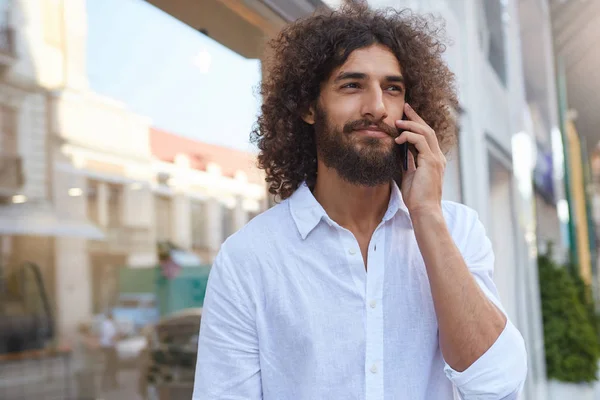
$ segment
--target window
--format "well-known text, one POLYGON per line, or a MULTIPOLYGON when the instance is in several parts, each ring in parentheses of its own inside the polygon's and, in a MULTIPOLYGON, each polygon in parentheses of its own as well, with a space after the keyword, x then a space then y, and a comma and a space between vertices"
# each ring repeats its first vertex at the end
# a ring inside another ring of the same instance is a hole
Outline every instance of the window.
POLYGON ((206 227, 207 221, 207 209, 206 202, 199 200, 192 199, 190 204, 192 249, 202 249, 208 245, 207 240, 207 231, 206 227))
POLYGON ((110 184, 108 187, 108 227, 117 227, 121 226, 122 199, 123 193, 123 189, 122 185, 110 184))
POLYGON ((15 108, 5 105, 0 105, 0 151, 5 154, 15 155, 18 153, 17 130, 17 112, 15 108))
POLYGON ((504 28, 504 19, 508 16, 501 0, 483 0, 483 20, 480 19, 480 40, 482 40, 482 48, 487 57, 488 61, 498 76, 501 82, 506 86, 507 80, 504 28))
POLYGON ((172 220, 171 203, 171 198, 167 196, 157 195, 155 199, 155 209, 156 227, 157 241, 164 241, 171 240, 171 224, 172 220))
POLYGON ((10 7, 9 0, 0 0, 0 51, 14 56, 14 35, 10 28, 10 7))
POLYGON ((96 224, 100 224, 100 218, 98 210, 98 205, 99 199, 98 201, 99 182, 92 180, 88 180, 87 189, 87 211, 88 219, 96 224))

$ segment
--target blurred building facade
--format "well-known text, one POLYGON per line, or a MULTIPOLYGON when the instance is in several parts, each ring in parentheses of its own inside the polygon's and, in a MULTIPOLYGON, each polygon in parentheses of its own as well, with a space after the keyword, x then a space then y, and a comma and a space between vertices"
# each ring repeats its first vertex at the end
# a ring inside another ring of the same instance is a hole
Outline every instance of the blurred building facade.
POLYGON ((185 250, 196 252, 204 263, 210 264, 224 238, 245 224, 247 220, 266 207, 266 190, 252 154, 204 144, 153 128, 150 119, 132 113, 123 104, 90 91, 85 67, 86 29, 85 0, 14 0, 7 12, 6 32, 10 32, 10 46, 1 62, 5 62, 0 90, 2 177, 0 216, 0 237, 2 241, 2 264, 14 268, 25 261, 35 262, 40 267, 56 319, 59 335, 63 339, 72 338, 78 324, 113 306, 117 292, 118 268, 125 266, 134 268, 155 267, 157 262, 157 241, 168 241, 185 250))

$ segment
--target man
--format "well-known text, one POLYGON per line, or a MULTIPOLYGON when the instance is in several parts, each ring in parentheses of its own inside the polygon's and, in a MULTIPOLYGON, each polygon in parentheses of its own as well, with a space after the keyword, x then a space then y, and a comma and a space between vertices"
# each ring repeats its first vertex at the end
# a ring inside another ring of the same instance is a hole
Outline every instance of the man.
POLYGON ((267 64, 268 74, 262 85, 263 106, 254 135, 260 149, 259 164, 265 171, 270 190, 283 201, 259 216, 223 244, 210 275, 200 332, 194 399, 397 399, 452 400, 455 388, 462 399, 516 399, 526 377, 526 353, 522 337, 503 312, 492 277, 494 259, 490 243, 475 212, 462 205, 441 200, 445 159, 443 153, 454 140, 451 106, 456 104, 452 75, 440 57, 444 49, 432 24, 410 12, 373 11, 363 6, 352 6, 327 15, 314 16, 290 25, 271 43, 272 57, 267 64), (414 149, 408 153, 407 170, 403 170, 405 143, 414 149))
POLYGON ((112 312, 108 311, 105 317, 102 321, 100 332, 100 338, 99 342, 101 350, 104 356, 103 364, 102 383, 103 390, 109 390, 118 388, 118 356, 116 346, 118 338, 118 332, 112 312))

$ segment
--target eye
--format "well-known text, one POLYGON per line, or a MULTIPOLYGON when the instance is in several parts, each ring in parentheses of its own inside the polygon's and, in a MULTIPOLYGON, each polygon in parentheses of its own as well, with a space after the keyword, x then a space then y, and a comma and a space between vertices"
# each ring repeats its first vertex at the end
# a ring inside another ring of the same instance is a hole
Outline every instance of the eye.
POLYGON ((387 87, 386 90, 391 91, 403 92, 403 88, 400 86, 395 85, 391 85, 387 87))
POLYGON ((344 89, 348 88, 349 89, 357 89, 361 86, 356 82, 351 82, 346 84, 345 84, 340 88, 344 89))

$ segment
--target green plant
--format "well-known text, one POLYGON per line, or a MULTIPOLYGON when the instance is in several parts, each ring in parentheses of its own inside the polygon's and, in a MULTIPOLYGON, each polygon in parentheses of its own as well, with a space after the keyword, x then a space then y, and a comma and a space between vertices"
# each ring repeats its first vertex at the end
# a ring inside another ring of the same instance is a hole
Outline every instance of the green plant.
POLYGON ((598 338, 598 318, 595 312, 589 289, 580 278, 569 273, 568 268, 556 264, 551 258, 551 246, 548 252, 538 257, 538 262, 542 309, 547 372, 548 378, 566 382, 591 382, 596 380, 598 367, 597 363, 600 357, 600 346, 598 338))
POLYGON ((599 342, 600 344, 600 316, 596 310, 596 305, 594 302, 591 286, 585 283, 585 282, 575 268, 570 268, 571 276, 574 282, 578 295, 578 297, 585 308, 594 329, 599 342))

